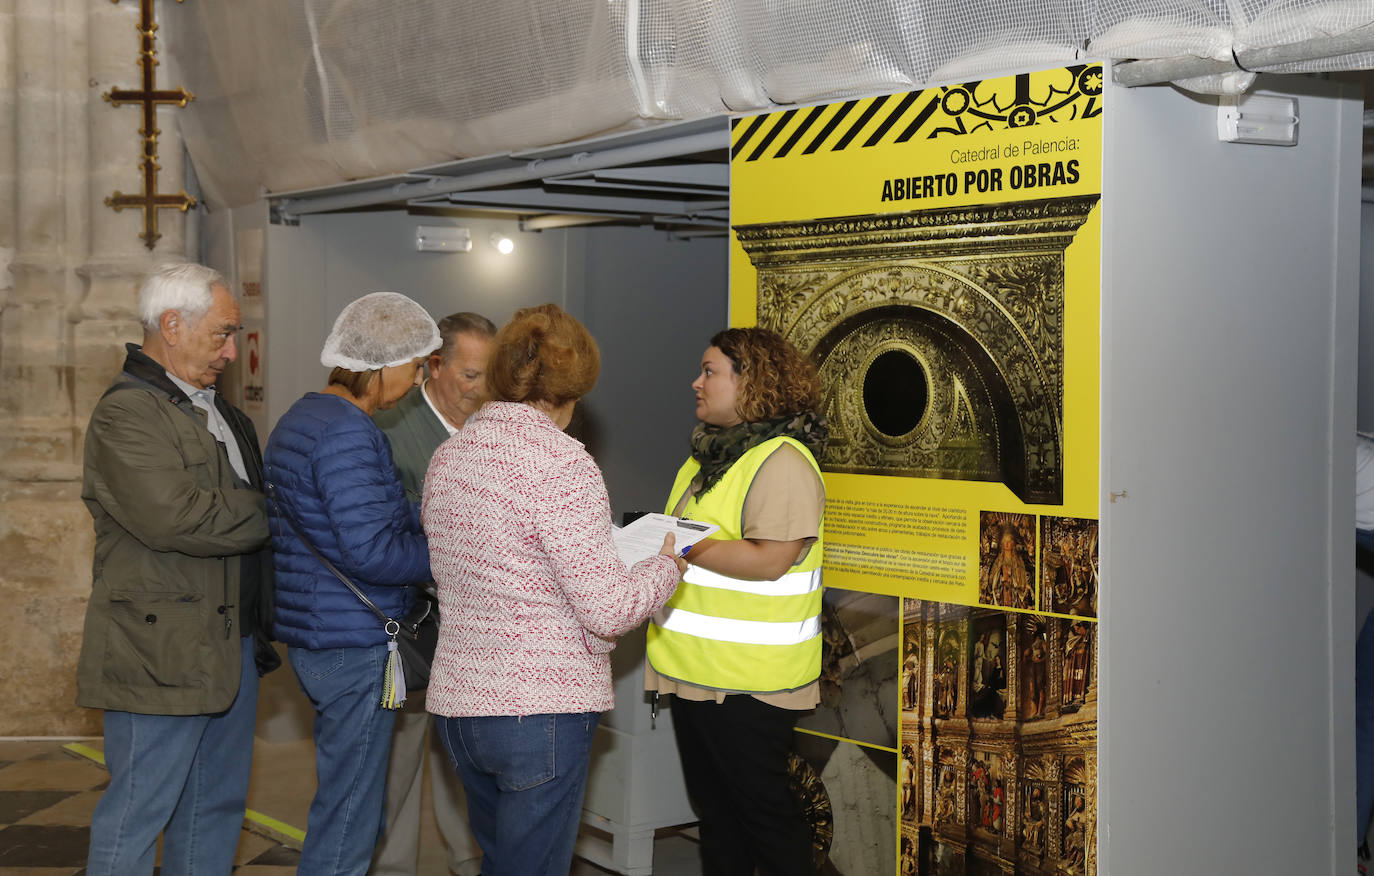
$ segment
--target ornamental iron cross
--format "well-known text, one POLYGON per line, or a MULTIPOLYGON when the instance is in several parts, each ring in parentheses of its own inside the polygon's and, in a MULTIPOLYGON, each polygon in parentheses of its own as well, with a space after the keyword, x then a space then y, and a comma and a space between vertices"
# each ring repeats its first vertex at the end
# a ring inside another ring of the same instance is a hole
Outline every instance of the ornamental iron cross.
POLYGON ((184 108, 195 96, 182 88, 171 90, 158 90, 155 86, 155 68, 158 64, 155 45, 156 24, 154 20, 153 0, 140 0, 140 22, 138 26, 141 46, 139 62, 142 74, 142 88, 135 90, 113 88, 102 96, 115 107, 128 103, 141 105, 144 120, 140 129, 143 156, 140 162, 143 176, 143 192, 139 194, 124 194, 117 190, 103 202, 117 212, 125 208, 142 208, 144 215, 144 229, 140 236, 149 250, 153 249, 159 237, 157 210, 175 208, 184 213, 198 202, 183 190, 176 194, 162 194, 157 191, 159 165, 157 140, 160 132, 156 125, 157 104, 172 104, 184 108))

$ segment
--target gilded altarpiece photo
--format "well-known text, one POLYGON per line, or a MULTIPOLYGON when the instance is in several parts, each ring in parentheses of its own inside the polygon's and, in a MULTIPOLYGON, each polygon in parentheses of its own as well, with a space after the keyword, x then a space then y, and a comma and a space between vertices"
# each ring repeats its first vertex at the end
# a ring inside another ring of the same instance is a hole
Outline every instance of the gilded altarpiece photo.
POLYGON ((979 603, 1021 609, 1035 609, 1035 579, 1034 564, 1036 532, 1034 515, 1011 512, 982 511, 979 516, 979 603))
POLYGON ((903 705, 899 746, 903 771, 910 771, 910 787, 901 788, 899 803, 899 861, 912 860, 910 873, 955 876, 986 872, 1032 876, 1096 873, 1096 824, 1097 702, 1095 625, 1068 619, 905 598, 902 609, 902 639, 928 645, 933 658, 918 662, 915 707, 903 705), (938 710, 934 690, 940 667, 932 655, 938 641, 955 637, 970 644, 960 650, 959 687, 969 693, 951 713, 938 710), (1021 693, 1005 697, 1001 708, 979 708, 978 684, 994 680, 995 671, 978 667, 978 661, 1000 663, 1005 685, 991 689, 1021 693))
POLYGON ((1098 555, 1098 521, 1067 517, 1048 516, 1041 519, 1040 557, 1041 577, 1041 606, 1045 611, 1094 618, 1098 615, 1099 560, 1098 555))
POLYGON ((832 433, 820 465, 832 471, 1002 482, 1024 502, 1055 504, 1063 502, 1063 417, 1064 252, 1098 198, 1086 197, 929 210, 906 213, 734 226, 738 241, 758 272, 758 324, 777 331, 818 362, 826 394, 824 410, 832 433))

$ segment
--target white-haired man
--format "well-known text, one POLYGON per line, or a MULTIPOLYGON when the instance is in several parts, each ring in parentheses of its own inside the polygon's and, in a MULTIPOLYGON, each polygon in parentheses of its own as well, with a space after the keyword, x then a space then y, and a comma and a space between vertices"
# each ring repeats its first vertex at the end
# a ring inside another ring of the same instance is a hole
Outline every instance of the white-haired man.
POLYGON ((112 777, 92 817, 87 874, 151 874, 159 834, 165 834, 161 863, 163 873, 228 873, 239 838, 250 771, 259 673, 280 663, 267 639, 271 628, 271 567, 260 449, 251 421, 214 392, 216 380, 237 355, 240 307, 221 274, 196 264, 167 264, 151 270, 138 293, 144 343, 128 345, 123 371, 95 407, 85 440, 82 496, 92 516, 96 535, 92 593, 87 611, 78 670, 78 704, 104 710, 105 758, 112 777))

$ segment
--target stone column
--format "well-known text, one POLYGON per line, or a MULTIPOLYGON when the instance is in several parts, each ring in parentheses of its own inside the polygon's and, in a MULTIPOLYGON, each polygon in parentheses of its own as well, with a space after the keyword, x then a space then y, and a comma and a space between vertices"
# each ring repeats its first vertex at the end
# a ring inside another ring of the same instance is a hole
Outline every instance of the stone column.
MULTIPOLYGON (((89 245, 86 258, 78 269, 83 282, 82 295, 71 316, 74 352, 74 407, 78 429, 84 429, 91 409, 122 364, 124 342, 141 340, 136 304, 138 280, 152 259, 138 236, 142 226, 142 211, 126 209, 117 213, 103 202, 117 190, 127 194, 141 191, 139 173, 141 112, 134 106, 114 107, 102 97, 113 88, 139 87, 138 2, 90 4, 88 31, 92 36, 87 54, 90 70, 86 107, 91 147, 82 200, 87 218, 89 245)), ((160 118, 159 124, 170 136, 159 139, 160 149, 180 152, 175 126, 160 118)), ((156 252, 162 252, 168 242, 164 238, 156 252)))
POLYGON ((15 165, 16 129, 16 113, 17 67, 15 45, 15 0, 0 0, 0 132, 8 132, 0 138, 0 316, 1 320, 12 291, 12 282, 8 267, 14 251, 17 230, 15 193, 16 177, 15 165))
MULTIPOLYGON (((0 601, 12 615, 5 629, 12 668, 3 690, 7 707, 0 715, 0 736, 99 734, 100 713, 75 707, 75 667, 90 582, 93 535, 89 515, 80 501, 81 438, 92 406, 120 368, 123 342, 140 339, 134 305, 138 277, 154 259, 181 254, 183 218, 177 212, 162 216, 165 238, 151 255, 137 236, 142 218, 136 210, 116 214, 102 203, 114 190, 141 192, 137 110, 113 107, 101 98, 112 86, 135 87, 139 84, 138 4, 64 0, 0 0, 0 58, 9 59, 0 70, 0 130, 15 133, 0 144, 0 557, 0 601)), ((175 157, 166 187, 181 187, 180 140, 174 117, 163 119, 160 150, 175 157)))

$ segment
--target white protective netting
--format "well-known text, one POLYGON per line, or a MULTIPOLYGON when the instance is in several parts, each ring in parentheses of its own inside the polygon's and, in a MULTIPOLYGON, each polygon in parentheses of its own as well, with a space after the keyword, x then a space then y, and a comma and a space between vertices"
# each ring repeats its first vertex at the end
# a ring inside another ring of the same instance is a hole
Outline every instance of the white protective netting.
MULTIPOLYGON (((263 194, 386 175, 429 164, 564 142, 657 120, 684 119, 850 95, 873 94, 1082 59, 1207 58, 1230 61, 1232 53, 1358 34, 1374 26, 1374 0, 729 0, 385 0, 203 0, 160 7, 160 36, 194 102, 178 116, 206 195, 213 201, 237 206, 263 194)), ((1280 72, 1357 69, 1374 66, 1374 51, 1361 50, 1263 68, 1280 72)), ((1249 87, 1250 75, 1190 79, 1190 88, 1217 91, 1249 87)))

